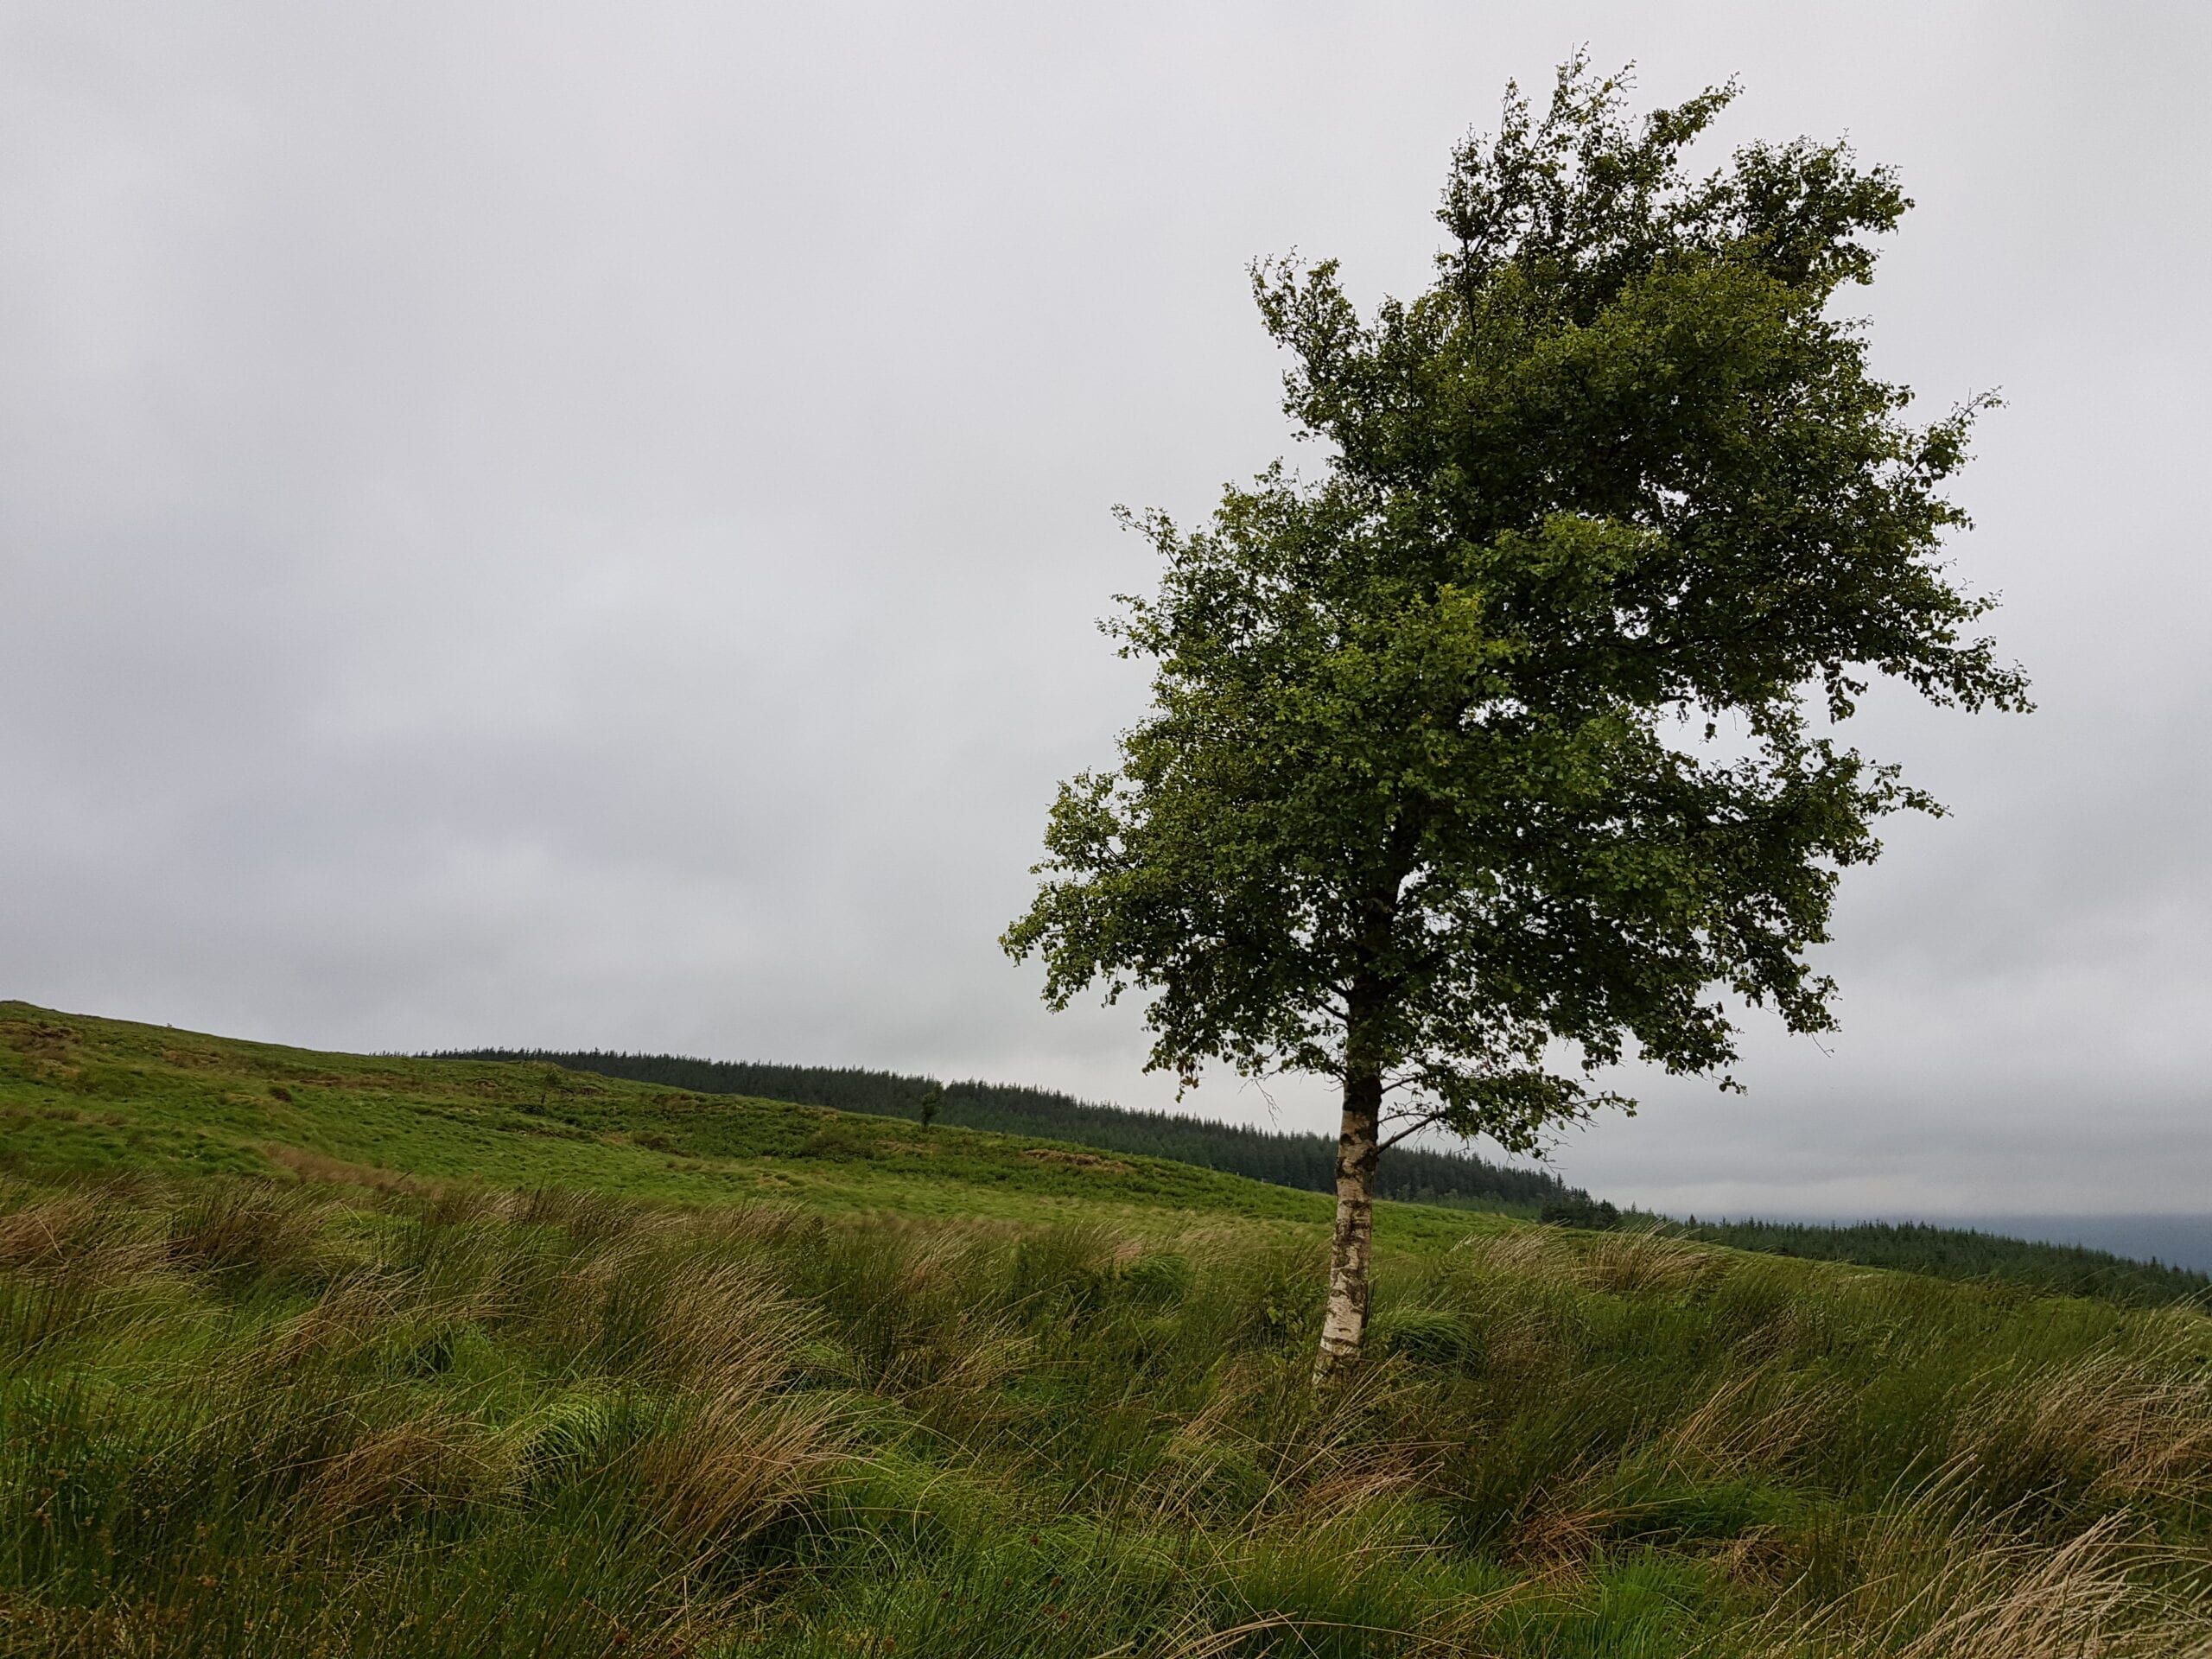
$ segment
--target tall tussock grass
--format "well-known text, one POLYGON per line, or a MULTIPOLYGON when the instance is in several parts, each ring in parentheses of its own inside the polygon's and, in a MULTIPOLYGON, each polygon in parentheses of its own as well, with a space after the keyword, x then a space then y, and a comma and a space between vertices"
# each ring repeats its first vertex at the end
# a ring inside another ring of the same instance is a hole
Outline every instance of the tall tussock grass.
POLYGON ((2018 1368, 1993 1385, 1972 1389, 1957 1424, 1954 1444, 1986 1486, 2067 1510, 2106 1503, 2195 1505, 2206 1495, 2212 1466, 2212 1345, 2190 1324, 2167 1325, 2150 1340, 2099 1347, 2055 1368, 2018 1368))
POLYGON ((2212 1611, 2205 1605, 2205 1559, 2199 1554, 2162 1547, 2141 1522, 2115 1511, 2081 1529, 2045 1539, 2018 1527, 2017 1515, 1991 1515, 1966 1501, 1962 1466, 1913 1500, 1858 1526, 1857 1581, 1824 1602, 1808 1606, 1803 1597, 1784 1596, 1744 1642, 1723 1650, 1770 1659, 2197 1659, 2212 1653, 2212 1611))
POLYGON ((689 1214, 586 1194, 213 1179, 0 1190, 0 1654, 296 1656, 1715 1656, 1719 1659, 2134 1659, 2212 1652, 2207 1478, 2212 1469, 2212 1321, 1737 1254, 1677 1239, 1517 1227, 1433 1255, 1382 1258, 1373 1357, 1339 1387, 1308 1387, 1320 1241, 1290 1226, 1195 1224, 1188 1233, 842 1217, 756 1205, 689 1214))

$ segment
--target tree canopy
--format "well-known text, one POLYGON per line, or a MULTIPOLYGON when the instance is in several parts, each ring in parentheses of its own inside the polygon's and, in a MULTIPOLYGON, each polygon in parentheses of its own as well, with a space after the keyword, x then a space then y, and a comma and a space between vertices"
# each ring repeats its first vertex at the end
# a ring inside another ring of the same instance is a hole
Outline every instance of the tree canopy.
POLYGON ((1770 1007, 1796 1033, 1830 1027, 1832 985, 1806 958, 1824 938, 1840 870, 1874 857, 1884 813, 1936 804, 1836 735, 1875 676, 1963 709, 2026 707, 2024 681, 1974 629, 1990 602, 1958 587, 1944 565, 1944 534, 1966 522, 1942 488, 1962 463, 1974 405, 1916 425, 1907 391, 1870 372, 1864 327, 1835 312, 1836 290, 1872 276, 1874 244, 1910 206, 1888 169, 1860 168, 1841 143, 1748 144, 1713 173, 1693 174, 1684 154, 1733 97, 1732 86, 1632 121, 1623 77, 1599 78, 1579 59, 1564 66, 1541 115, 1510 88, 1497 130, 1455 151, 1438 216, 1447 235, 1427 290, 1362 314, 1329 264, 1255 267, 1260 315, 1291 359, 1284 408, 1325 458, 1313 479, 1276 466, 1187 531, 1158 512, 1132 517, 1164 559, 1162 583, 1109 625, 1124 651, 1156 662, 1153 711, 1122 740, 1119 766, 1065 783, 1050 814, 1039 894, 1004 941, 1015 957, 1041 952, 1054 1007, 1089 985, 1149 993, 1154 1065, 1189 1079, 1208 1061, 1339 1077, 1357 1109, 1530 1149, 1548 1126, 1614 1101, 1590 1075, 1627 1058, 1726 1081, 1738 1039, 1730 999, 1770 1007))

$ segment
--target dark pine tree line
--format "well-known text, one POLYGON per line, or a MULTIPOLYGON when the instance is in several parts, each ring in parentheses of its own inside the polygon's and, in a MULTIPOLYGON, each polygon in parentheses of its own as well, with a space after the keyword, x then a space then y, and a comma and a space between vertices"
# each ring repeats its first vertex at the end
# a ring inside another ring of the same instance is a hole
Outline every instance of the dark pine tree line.
POLYGON ((1951 1280, 1986 1280, 2013 1283, 2039 1294, 2088 1297, 2132 1306, 2212 1303, 2212 1274, 2158 1262, 2141 1262, 2084 1246, 2034 1242, 1968 1229, 1913 1223, 1869 1222, 1840 1226, 1756 1220, 1701 1223, 1694 1218, 1675 1230, 1686 1236, 1759 1253, 1905 1270, 1951 1280))

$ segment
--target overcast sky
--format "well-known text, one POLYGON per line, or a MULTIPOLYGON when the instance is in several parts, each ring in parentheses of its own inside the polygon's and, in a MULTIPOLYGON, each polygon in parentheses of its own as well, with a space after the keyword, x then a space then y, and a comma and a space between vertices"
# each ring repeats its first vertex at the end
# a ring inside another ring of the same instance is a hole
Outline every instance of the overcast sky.
MULTIPOLYGON (((1422 285, 1449 148, 1581 41, 1602 67, 1635 60, 1647 104, 1741 74, 1718 142, 1847 134, 1917 200, 1872 289, 1846 296, 1927 413, 2000 387, 1960 493, 1979 524, 1955 548, 1967 584, 2003 592, 1999 638, 2037 678, 2038 714, 1964 717, 1877 698, 1859 736, 1955 809, 1894 830, 1882 865, 1851 874, 1823 965, 1842 982, 1843 1033, 1822 1046, 1753 1029, 1740 1098, 1652 1082, 1642 1116, 1575 1134, 1557 1152, 1570 1178, 1659 1208, 1840 1213, 2202 1210, 2212 1160, 2208 601, 2199 499, 2212 427, 2203 4, 1225 4, 243 3, 0 3, 0 996, 322 1047, 594 1046, 977 1075, 1165 1105, 1134 1008, 1050 1015, 994 939, 1023 905, 1055 779, 1105 760, 1146 689, 1094 629, 1115 594, 1151 583, 1152 555, 1109 517, 1117 501, 1191 516, 1288 448, 1276 359, 1251 310, 1244 268, 1255 255, 1338 256, 1363 298, 1422 285)), ((1221 1079, 1187 1103, 1214 1116, 1323 1127, 1325 1090, 1221 1079)))

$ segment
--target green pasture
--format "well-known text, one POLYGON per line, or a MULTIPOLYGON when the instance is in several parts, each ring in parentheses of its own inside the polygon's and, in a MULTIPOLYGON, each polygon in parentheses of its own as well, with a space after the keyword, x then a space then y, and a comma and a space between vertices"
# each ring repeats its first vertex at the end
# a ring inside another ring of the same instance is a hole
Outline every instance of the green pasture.
POLYGON ((2154 1659, 2212 1651, 2212 1322, 2189 1306, 2155 1309, 1739 1251, 1649 1233, 1591 1233, 1408 1205, 1385 1207, 1373 1358, 1343 1387, 1309 1387, 1326 1205, 1316 1194, 1031 1141, 491 1064, 314 1054, 7 1005, 0 1023, 0 1654, 41 1656, 892 1656, 1069 1659, 1465 1655, 1504 1659, 2154 1659))
MULTIPOLYGON (((1154 1230, 1193 1215, 1325 1227, 1330 1198, 1165 1160, 1101 1153, 1078 1146, 808 1106, 679 1090, 547 1065, 315 1052, 0 1003, 0 1154, 17 1168, 46 1172, 349 1175, 357 1179, 581 1188, 679 1205, 775 1199, 823 1209, 1038 1223, 1088 1218, 1154 1230)), ((1444 1247, 1492 1223, 1458 1210, 1393 1205, 1384 1228, 1401 1243, 1444 1247)))

